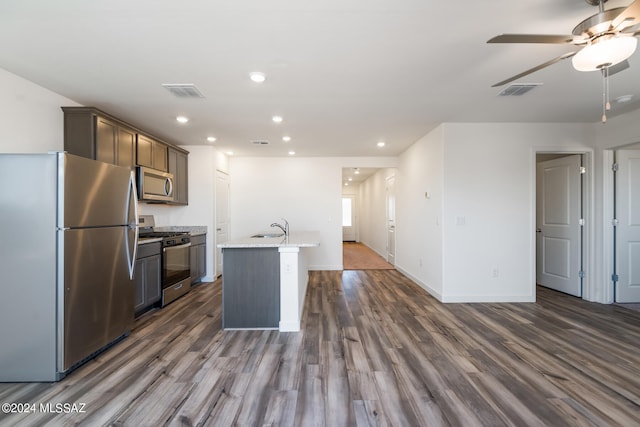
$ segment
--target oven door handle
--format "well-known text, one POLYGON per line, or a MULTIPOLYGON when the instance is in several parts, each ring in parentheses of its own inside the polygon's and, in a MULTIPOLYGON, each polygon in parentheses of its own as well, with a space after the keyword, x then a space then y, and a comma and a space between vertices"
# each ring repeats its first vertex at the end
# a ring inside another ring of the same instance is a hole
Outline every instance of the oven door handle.
POLYGON ((163 248, 163 252, 166 252, 167 250, 184 248, 192 246, 191 245, 191 243, 188 243, 179 245, 173 246, 171 246, 163 248))

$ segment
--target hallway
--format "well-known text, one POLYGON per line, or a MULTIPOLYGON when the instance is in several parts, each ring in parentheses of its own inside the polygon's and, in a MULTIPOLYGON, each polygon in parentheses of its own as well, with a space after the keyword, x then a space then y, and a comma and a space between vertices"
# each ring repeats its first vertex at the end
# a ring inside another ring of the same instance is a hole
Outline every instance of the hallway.
POLYGON ((385 269, 394 269, 394 266, 390 264, 374 251, 362 243, 356 242, 343 242, 343 270, 362 270, 385 269))

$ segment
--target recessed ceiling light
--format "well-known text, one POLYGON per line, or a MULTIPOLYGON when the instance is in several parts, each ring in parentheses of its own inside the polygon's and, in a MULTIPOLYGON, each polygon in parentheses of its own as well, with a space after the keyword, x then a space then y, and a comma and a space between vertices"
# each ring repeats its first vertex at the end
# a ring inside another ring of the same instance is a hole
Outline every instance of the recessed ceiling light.
POLYGON ((250 76, 250 78, 253 82, 260 83, 264 82, 266 80, 266 76, 264 73, 260 72, 251 72, 249 76, 250 76))
POLYGON ((210 142, 215 142, 216 140, 216 138, 212 136, 208 136, 210 137, 207 137, 207 141, 210 142))
POLYGON ((227 151, 226 154, 231 156, 232 155, 235 153, 232 151, 227 151))
POLYGON ((187 117, 183 116, 177 116, 176 119, 178 122, 183 124, 188 122, 190 120, 187 117))
POLYGON ((348 186, 349 185, 347 181, 346 183, 345 181, 344 186, 348 186))
POLYGON ((355 169, 354 173, 357 174, 361 173, 360 172, 358 168, 355 168, 355 169))
POLYGON ((288 154, 291 155, 295 155, 295 151, 289 151, 288 154))
POLYGON ((381 141, 380 140, 377 144, 378 147, 383 147, 385 146, 385 142, 381 141))
POLYGON ((283 136, 282 139, 284 142, 287 142, 291 141, 291 137, 289 136, 283 136))
POLYGON ((352 181, 354 179, 350 177, 349 179, 348 177, 348 181, 352 181))
POLYGON ((272 117, 272 121, 276 123, 281 123, 283 120, 284 119, 280 116, 276 116, 278 115, 272 117))

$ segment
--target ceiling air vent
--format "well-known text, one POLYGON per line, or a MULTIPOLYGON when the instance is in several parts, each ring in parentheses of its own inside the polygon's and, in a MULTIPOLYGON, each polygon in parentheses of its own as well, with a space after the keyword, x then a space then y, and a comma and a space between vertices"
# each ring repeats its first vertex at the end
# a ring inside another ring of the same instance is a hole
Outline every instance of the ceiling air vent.
POLYGON ((193 84, 162 84, 162 86, 172 93, 175 96, 181 98, 204 98, 204 96, 197 87, 193 84))
POLYGON ((543 84, 540 83, 531 83, 529 84, 514 84, 509 86, 499 93, 498 96, 520 96, 543 84))
POLYGON ((254 140, 253 139, 252 144, 257 145, 269 145, 269 141, 263 140, 254 140))

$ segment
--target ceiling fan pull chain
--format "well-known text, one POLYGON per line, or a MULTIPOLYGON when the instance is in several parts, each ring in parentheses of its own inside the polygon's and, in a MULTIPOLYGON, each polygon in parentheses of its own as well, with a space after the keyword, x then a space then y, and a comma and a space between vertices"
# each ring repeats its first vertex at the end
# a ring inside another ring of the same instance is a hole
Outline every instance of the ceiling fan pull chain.
POLYGON ((602 108, 603 106, 602 123, 605 124, 607 119, 606 114, 608 100, 607 85, 606 72, 607 68, 605 67, 601 69, 603 85, 602 87, 603 91, 602 96, 602 108))
POLYGON ((609 78, 609 67, 607 67, 606 70, 606 77, 605 75, 606 81, 606 102, 605 107, 607 111, 611 109, 610 98, 609 78))

